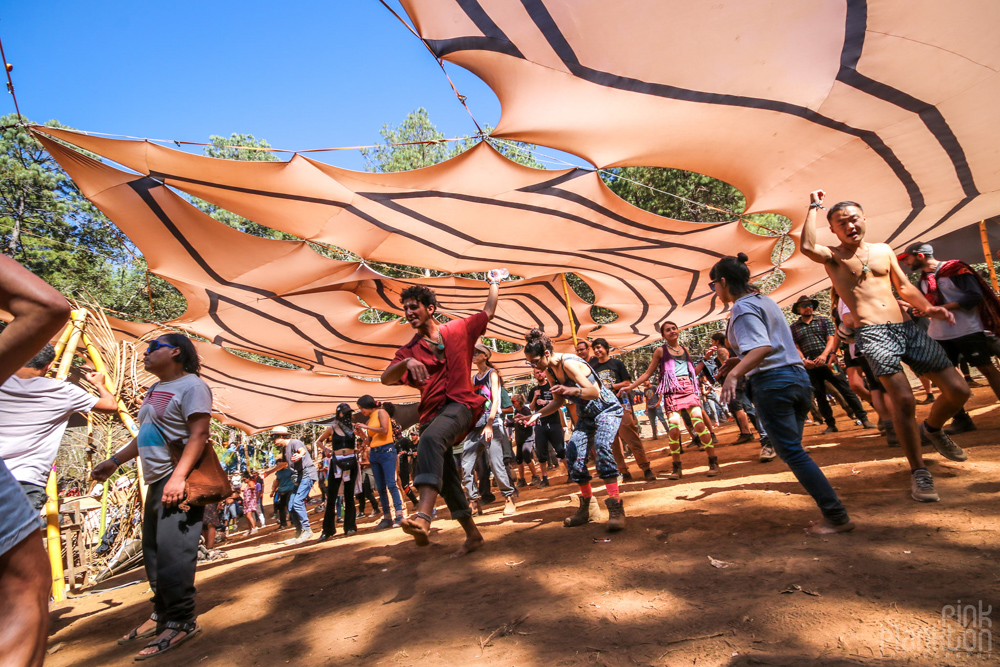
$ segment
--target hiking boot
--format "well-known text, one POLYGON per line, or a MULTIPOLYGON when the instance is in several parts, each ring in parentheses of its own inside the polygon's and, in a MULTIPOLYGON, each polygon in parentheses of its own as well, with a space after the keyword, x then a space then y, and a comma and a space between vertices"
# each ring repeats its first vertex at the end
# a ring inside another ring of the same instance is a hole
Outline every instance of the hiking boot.
POLYGON ((616 532, 625 529, 625 513, 622 500, 619 498, 607 498, 605 504, 608 510, 609 517, 606 526, 607 532, 616 532))
POLYGON ((978 430, 969 413, 963 410, 963 411, 955 415, 949 426, 943 430, 949 435, 954 435, 978 430))
POLYGON ((543 477, 538 484, 538 488, 548 488, 550 485, 549 481, 547 477, 543 477))
POLYGON ((876 424, 872 423, 871 421, 866 418, 860 420, 860 426, 864 429, 873 429, 877 428, 876 424))
POLYGON ((388 517, 384 517, 374 528, 375 531, 379 531, 391 528, 393 525, 392 519, 388 517))
POLYGON ((718 475, 720 470, 717 457, 709 457, 709 469, 707 473, 707 477, 714 477, 718 475))
POLYGON ((673 468, 671 473, 669 473, 667 478, 673 480, 681 479, 683 474, 682 471, 682 462, 673 462, 673 468))
POLYGON ((776 458, 776 453, 772 445, 768 444, 763 444, 759 457, 759 463, 765 463, 770 462, 776 458))
POLYGON ((580 496, 579 501, 579 507, 576 513, 572 516, 564 519, 564 527, 573 527, 583 525, 590 522, 595 522, 600 520, 600 508, 595 497, 586 497, 580 496))
POLYGON ((655 474, 649 467, 643 471, 644 478, 646 482, 655 482, 657 479, 655 474))
POLYGON ((822 434, 828 434, 840 432, 838 428, 835 424, 831 424, 827 426, 827 427, 823 432, 822 434))
POLYGON ((752 433, 745 433, 741 432, 736 440, 733 444, 741 444, 752 441, 754 437, 752 433))
POLYGON ((533 475, 531 482, 527 485, 530 486, 539 486, 541 482, 541 477, 540 479, 537 475, 533 475))
POLYGON ((914 499, 921 502, 935 502, 939 501, 939 496, 935 490, 932 475, 927 469, 919 469, 912 472, 911 487, 911 494, 914 499))
POLYGON ((932 433, 927 428, 926 421, 920 425, 920 433, 922 441, 929 442, 939 454, 951 460, 958 462, 962 462, 967 460, 967 455, 960 447, 953 442, 949 436, 943 429, 932 433))
POLYGON ((519 478, 516 483, 515 486, 517 488, 523 488, 527 486, 527 484, 523 478, 519 478))

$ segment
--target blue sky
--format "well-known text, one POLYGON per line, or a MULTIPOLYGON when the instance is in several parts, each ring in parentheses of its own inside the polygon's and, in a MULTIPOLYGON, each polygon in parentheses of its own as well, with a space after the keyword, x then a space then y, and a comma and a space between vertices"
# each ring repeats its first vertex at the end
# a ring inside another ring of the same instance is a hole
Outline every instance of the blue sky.
MULTIPOLYGON (((8 2, 0 11, 0 35, 8 61, 15 65, 12 74, 21 112, 37 123, 53 119, 83 130, 164 139, 207 141, 210 134, 250 133, 278 148, 300 149, 368 144, 378 141, 382 123, 399 124, 407 113, 423 105, 438 128, 449 137, 475 133, 475 126, 455 97, 437 63, 421 42, 376 0, 348 0, 283 2, 189 2, 155 3, 100 0, 90 3, 60 1, 46 4, 43 12, 32 2, 8 2)), ((498 124, 501 109, 494 93, 474 75, 456 66, 445 64, 480 123, 498 124)), ((320 159, 351 169, 363 169, 364 162, 357 150, 324 154, 320 159)), ((4 115, 15 110, 10 95, 3 95, 0 110, 4 115)), ((405 18, 397 2, 390 3, 405 18)))

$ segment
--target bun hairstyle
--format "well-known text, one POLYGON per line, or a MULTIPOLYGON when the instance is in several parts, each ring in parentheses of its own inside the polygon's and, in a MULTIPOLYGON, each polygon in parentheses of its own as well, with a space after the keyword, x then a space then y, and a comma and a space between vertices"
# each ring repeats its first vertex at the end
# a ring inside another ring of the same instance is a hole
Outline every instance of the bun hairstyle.
POLYGON ((741 251, 736 257, 730 256, 724 257, 715 264, 710 271, 710 279, 714 281, 725 278, 730 295, 737 296, 752 292, 758 292, 757 288, 750 284, 750 271, 747 266, 748 256, 741 251))
POLYGON ((533 328, 525 337, 526 343, 524 347, 524 352, 529 355, 539 357, 543 356, 546 351, 553 353, 553 348, 552 343, 549 337, 539 328, 533 328))

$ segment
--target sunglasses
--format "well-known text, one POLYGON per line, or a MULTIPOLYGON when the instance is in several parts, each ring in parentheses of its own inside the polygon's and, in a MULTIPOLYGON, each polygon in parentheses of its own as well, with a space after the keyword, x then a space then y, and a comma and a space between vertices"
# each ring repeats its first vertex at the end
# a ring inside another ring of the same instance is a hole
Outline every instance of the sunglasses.
POLYGON ((177 346, 161 342, 158 340, 152 340, 148 345, 146 352, 148 355, 162 348, 166 348, 177 349, 177 346))
POLYGON ((708 284, 710 291, 714 293, 716 290, 716 281, 710 281, 708 284))

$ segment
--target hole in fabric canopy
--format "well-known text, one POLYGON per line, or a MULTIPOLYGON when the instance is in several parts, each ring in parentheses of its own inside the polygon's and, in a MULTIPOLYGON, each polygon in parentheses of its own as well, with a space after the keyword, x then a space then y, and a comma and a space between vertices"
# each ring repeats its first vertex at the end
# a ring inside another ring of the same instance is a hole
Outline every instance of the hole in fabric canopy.
POLYGON ((277 368, 290 369, 302 369, 305 367, 294 364, 290 362, 268 356, 228 347, 221 348, 234 355, 260 364, 277 368))
POLYGON ((752 283, 758 288, 762 294, 766 295, 772 292, 780 286, 785 281, 785 273, 776 267, 772 271, 752 283))
POLYGON ((618 314, 611 310, 595 304, 595 295, 591 287, 583 278, 576 274, 571 272, 565 272, 567 282, 573 291, 583 300, 588 303, 593 304, 590 309, 590 317, 598 324, 605 324, 613 322, 619 318, 618 314))
POLYGON ((676 169, 656 167, 622 167, 601 170, 600 174, 605 183, 614 193, 633 206, 663 217, 692 222, 714 223, 731 221, 739 217, 745 209, 745 198, 738 189, 725 182, 699 173, 676 169))
POLYGON ((371 324, 378 324, 402 320, 401 316, 398 314, 369 307, 359 315, 359 319, 362 323, 371 324))

